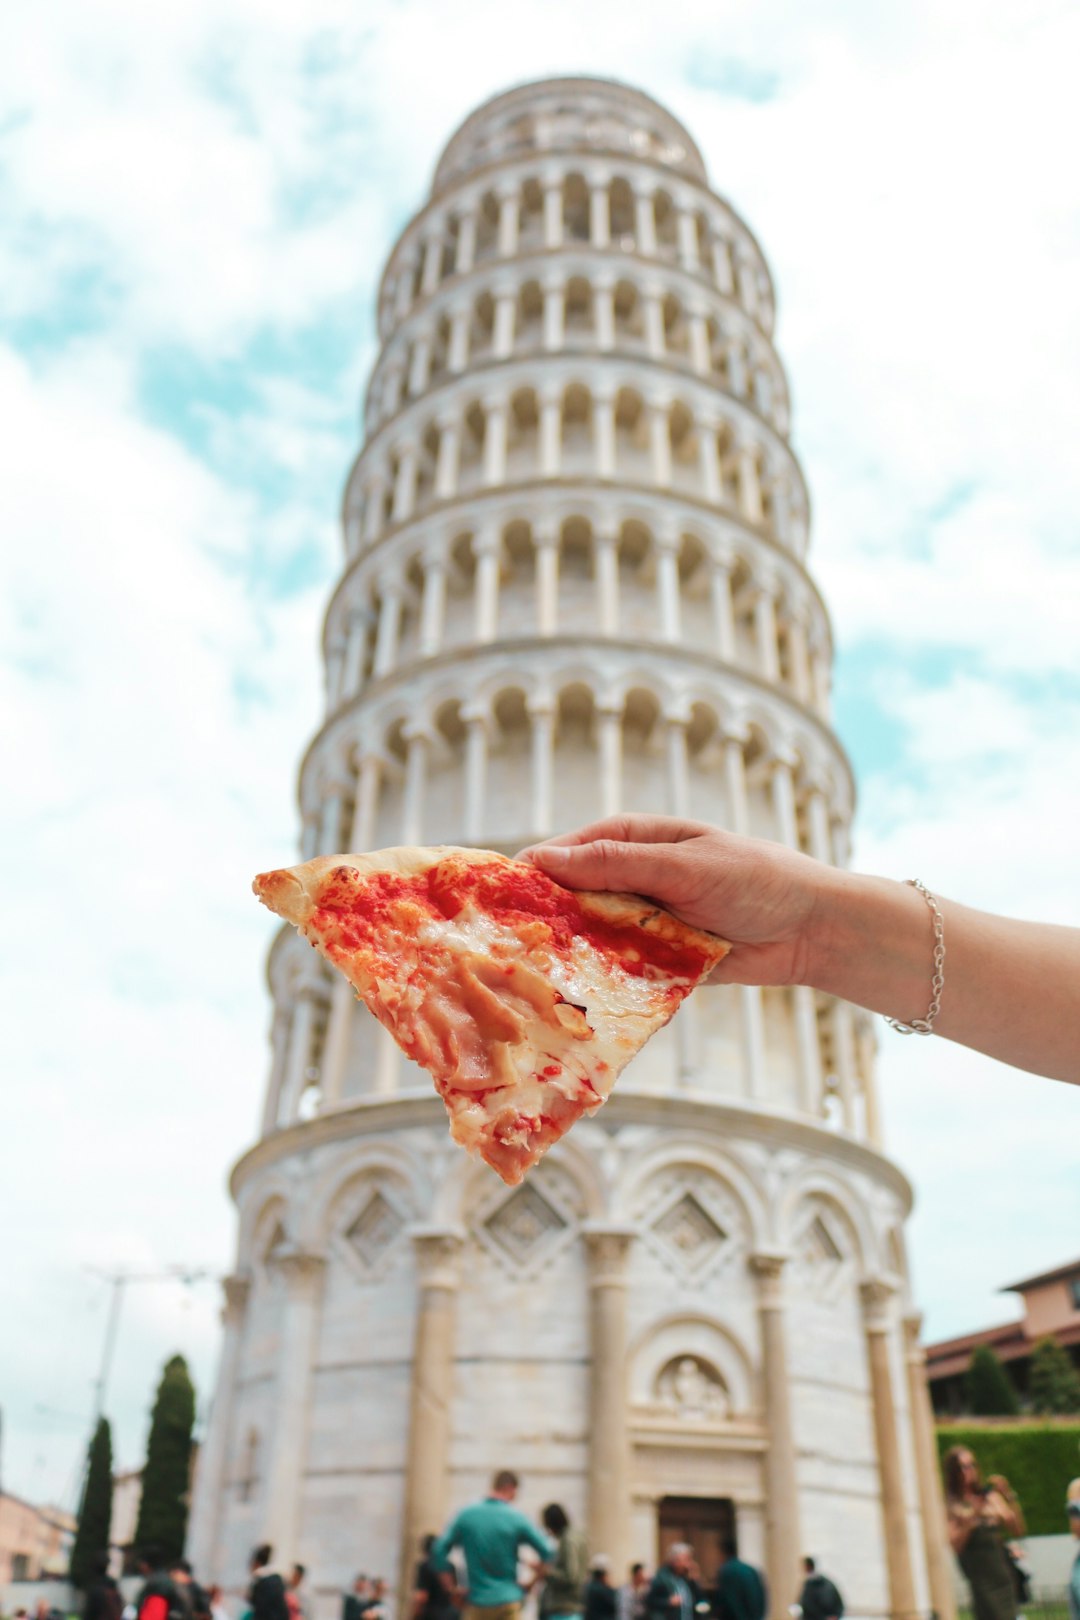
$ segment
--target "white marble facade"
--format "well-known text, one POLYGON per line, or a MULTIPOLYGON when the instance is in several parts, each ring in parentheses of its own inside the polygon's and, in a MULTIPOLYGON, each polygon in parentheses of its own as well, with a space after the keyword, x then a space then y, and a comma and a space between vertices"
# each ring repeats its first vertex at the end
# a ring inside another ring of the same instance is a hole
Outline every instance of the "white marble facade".
MULTIPOLYGON (((290 930, 270 952, 271 1062, 261 1136, 233 1171, 240 1226, 217 1392, 196 1485, 190 1549, 203 1576, 238 1586, 249 1546, 264 1536, 310 1567, 319 1620, 336 1620, 340 1590, 358 1568, 398 1578, 418 1535, 481 1489, 497 1465, 522 1472, 526 1508, 561 1499, 617 1564, 655 1556, 663 1498, 729 1498, 743 1550, 767 1567, 780 1611, 795 1595, 797 1557, 812 1550, 837 1578, 858 1615, 948 1613, 903 1237, 910 1189, 881 1150, 870 1020, 809 990, 702 990, 622 1077, 612 1100, 513 1191, 452 1147, 432 1088, 290 930)), ((475 111, 446 147, 428 199, 391 250, 378 301, 380 348, 368 389, 365 443, 346 483, 344 565, 325 622, 326 713, 300 767, 304 855, 403 842, 473 842, 510 850, 546 832, 619 809, 688 812, 844 862, 853 807, 851 771, 829 723, 830 621, 806 565, 808 497, 788 436, 788 389, 772 340, 773 284, 754 236, 711 188, 691 137, 649 97, 603 80, 553 80, 511 91, 475 111)))

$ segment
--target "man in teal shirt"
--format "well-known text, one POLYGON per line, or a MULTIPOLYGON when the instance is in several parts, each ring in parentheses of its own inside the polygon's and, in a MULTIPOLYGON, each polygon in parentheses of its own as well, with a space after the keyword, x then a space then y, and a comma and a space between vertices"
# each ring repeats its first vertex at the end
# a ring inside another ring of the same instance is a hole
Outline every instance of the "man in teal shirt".
POLYGON ((457 1547, 465 1560, 468 1598, 461 1620, 517 1620, 525 1592, 517 1577, 520 1550, 524 1545, 533 1548, 546 1563, 555 1552, 549 1540, 513 1505, 520 1484, 516 1475, 505 1469, 495 1475, 489 1497, 462 1510, 432 1547, 431 1560, 437 1570, 450 1571, 449 1553, 457 1547))

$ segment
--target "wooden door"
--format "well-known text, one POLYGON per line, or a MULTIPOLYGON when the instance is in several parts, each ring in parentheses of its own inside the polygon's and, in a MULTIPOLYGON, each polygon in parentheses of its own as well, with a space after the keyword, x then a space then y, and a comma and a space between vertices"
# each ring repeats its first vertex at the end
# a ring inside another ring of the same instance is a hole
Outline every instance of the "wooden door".
POLYGON ((659 1502, 657 1521, 657 1562, 663 1562, 669 1548, 674 1544, 684 1542, 692 1546, 700 1571, 701 1584, 707 1589, 714 1587, 721 1560, 721 1541, 728 1537, 735 1537, 736 1516, 733 1500, 726 1498, 666 1497, 659 1502))

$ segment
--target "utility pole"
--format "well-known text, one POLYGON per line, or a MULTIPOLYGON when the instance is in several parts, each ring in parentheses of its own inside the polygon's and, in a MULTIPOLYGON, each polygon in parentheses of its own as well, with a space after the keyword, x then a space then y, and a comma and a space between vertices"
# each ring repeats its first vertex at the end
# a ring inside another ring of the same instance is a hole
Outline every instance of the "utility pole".
POLYGON ((94 1408, 91 1433, 95 1432, 97 1425, 104 1413, 105 1397, 117 1336, 120 1312, 125 1288, 130 1284, 170 1281, 180 1281, 189 1286, 211 1275, 207 1269, 173 1266, 158 1272, 138 1273, 118 1270, 113 1272, 94 1271, 110 1284, 111 1292, 100 1369, 95 1385, 94 1408))

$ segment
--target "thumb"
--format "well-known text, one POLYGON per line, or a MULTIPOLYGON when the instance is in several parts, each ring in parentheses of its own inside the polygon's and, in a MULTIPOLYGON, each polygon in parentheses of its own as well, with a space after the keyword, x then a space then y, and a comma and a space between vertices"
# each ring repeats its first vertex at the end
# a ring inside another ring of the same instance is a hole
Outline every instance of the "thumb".
POLYGON ((529 851, 528 859, 560 884, 571 888, 651 895, 660 873, 656 847, 608 839, 578 845, 543 844, 529 851))

